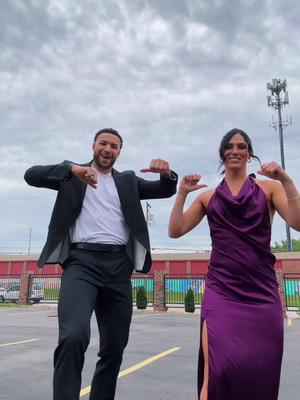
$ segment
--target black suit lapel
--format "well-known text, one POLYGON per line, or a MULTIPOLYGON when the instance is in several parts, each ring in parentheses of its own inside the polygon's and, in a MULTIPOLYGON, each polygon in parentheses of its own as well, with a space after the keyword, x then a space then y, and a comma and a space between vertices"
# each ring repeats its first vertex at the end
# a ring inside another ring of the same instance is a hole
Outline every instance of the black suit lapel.
POLYGON ((79 181, 80 189, 80 203, 82 204, 83 202, 87 187, 87 184, 83 183, 84 182, 79 181))
POLYGON ((127 220, 127 208, 129 193, 128 186, 126 190, 126 180, 124 176, 119 172, 117 170, 113 169, 112 171, 112 175, 116 186, 120 201, 123 213, 125 220, 127 220))
MULTIPOLYGON (((83 202, 87 187, 87 184, 81 181, 78 181, 80 185, 80 203, 82 204, 83 202)), ((86 166, 90 167, 92 163, 92 161, 88 162, 90 163, 83 164, 80 166, 86 166)))

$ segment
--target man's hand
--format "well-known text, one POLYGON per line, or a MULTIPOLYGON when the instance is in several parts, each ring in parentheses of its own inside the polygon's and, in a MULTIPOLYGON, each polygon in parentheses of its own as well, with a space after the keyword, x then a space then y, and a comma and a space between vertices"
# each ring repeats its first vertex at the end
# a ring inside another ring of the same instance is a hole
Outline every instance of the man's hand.
POLYGON ((72 164, 71 170, 73 175, 82 182, 87 184, 94 188, 97 188, 97 171, 95 168, 91 167, 87 167, 81 166, 74 164, 72 164))
POLYGON ((191 192, 202 188, 207 187, 207 185, 205 184, 199 184, 199 182, 201 179, 201 175, 194 174, 190 174, 183 177, 180 183, 178 191, 179 192, 186 195, 187 194, 191 192))
POLYGON ((280 165, 274 161, 272 162, 261 165, 261 169, 256 172, 261 175, 262 175, 275 180, 278 180, 283 184, 291 179, 290 178, 280 165))
POLYGON ((169 164, 167 161, 159 159, 152 159, 149 168, 144 168, 139 171, 143 173, 151 172, 156 173, 160 173, 161 175, 169 177, 171 173, 170 166, 169 168, 169 164))

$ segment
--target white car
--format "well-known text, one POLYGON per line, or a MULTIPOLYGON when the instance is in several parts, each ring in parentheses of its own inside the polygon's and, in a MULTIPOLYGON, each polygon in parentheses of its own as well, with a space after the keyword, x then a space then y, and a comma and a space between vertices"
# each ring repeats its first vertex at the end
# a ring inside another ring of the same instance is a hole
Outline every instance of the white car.
MULTIPOLYGON (((19 284, 12 284, 5 290, 0 291, 0 303, 11 302, 16 302, 19 300, 20 286, 19 284)), ((33 303, 37 304, 38 303, 42 300, 44 299, 44 290, 42 285, 38 283, 34 283, 32 286, 31 294, 30 299, 33 303)))

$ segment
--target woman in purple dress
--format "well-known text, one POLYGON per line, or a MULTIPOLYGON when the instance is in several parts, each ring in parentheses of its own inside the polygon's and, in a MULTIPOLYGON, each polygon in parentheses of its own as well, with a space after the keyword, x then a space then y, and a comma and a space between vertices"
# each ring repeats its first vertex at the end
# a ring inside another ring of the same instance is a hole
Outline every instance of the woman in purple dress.
POLYGON ((258 173, 271 179, 259 180, 247 174, 247 164, 253 158, 260 161, 253 153, 251 141, 247 134, 239 129, 233 129, 223 137, 219 150, 220 159, 225 175, 223 181, 215 188, 201 193, 187 210, 183 211, 185 201, 188 193, 207 186, 199 183, 201 175, 190 175, 183 177, 170 218, 169 227, 169 236, 175 238, 180 237, 193 229, 207 215, 212 243, 212 249, 201 310, 201 334, 198 373, 198 400, 277 400, 283 349, 283 314, 274 267, 275 259, 270 250, 271 226, 275 211, 293 228, 300 231, 300 196, 292 180, 275 161, 262 165, 258 173))

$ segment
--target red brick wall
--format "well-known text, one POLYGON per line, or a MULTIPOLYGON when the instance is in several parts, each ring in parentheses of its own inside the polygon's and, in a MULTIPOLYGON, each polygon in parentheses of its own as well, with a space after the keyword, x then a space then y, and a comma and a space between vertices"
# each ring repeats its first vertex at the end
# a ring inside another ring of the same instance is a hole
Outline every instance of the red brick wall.
POLYGON ((282 269, 284 273, 300 273, 300 260, 283 260, 281 261, 282 265, 282 269))
MULTIPOLYGON (((206 259, 174 260, 175 259, 155 260, 154 259, 150 273, 152 274, 156 271, 161 270, 168 274, 204 274, 207 272, 208 262, 208 256, 206 259)), ((60 274, 62 270, 58 264, 54 265, 47 265, 42 269, 38 268, 36 259, 23 259, 21 258, 17 260, 11 259, 0 261, 0 275, 14 274, 19 275, 23 272, 29 271, 35 274, 48 275, 60 274)), ((300 257, 298 252, 297 254, 297 258, 292 259, 277 259, 275 265, 275 269, 281 270, 285 273, 300 273, 300 257)), ((277 255, 278 258, 281 256, 277 255)))
POLYGON ((24 264, 24 261, 13 261, 12 263, 11 261, 11 266, 10 273, 13 275, 19 275, 23 272, 26 272, 24 271, 26 267, 24 264))
POLYGON ((158 261, 152 264, 151 271, 151 273, 153 273, 158 270, 165 271, 168 273, 167 268, 166 261, 162 260, 164 261, 158 261))
POLYGON ((207 272, 208 264, 208 260, 191 260, 191 273, 194 274, 204 274, 207 272))
POLYGON ((10 261, 0 261, 0 275, 8 275, 6 274, 15 275, 19 275, 24 272, 28 271, 35 274, 46 275, 55 275, 61 273, 61 268, 58 264, 54 265, 50 264, 45 266, 41 270, 37 265, 37 260, 19 260, 17 261, 13 260, 10 261))

